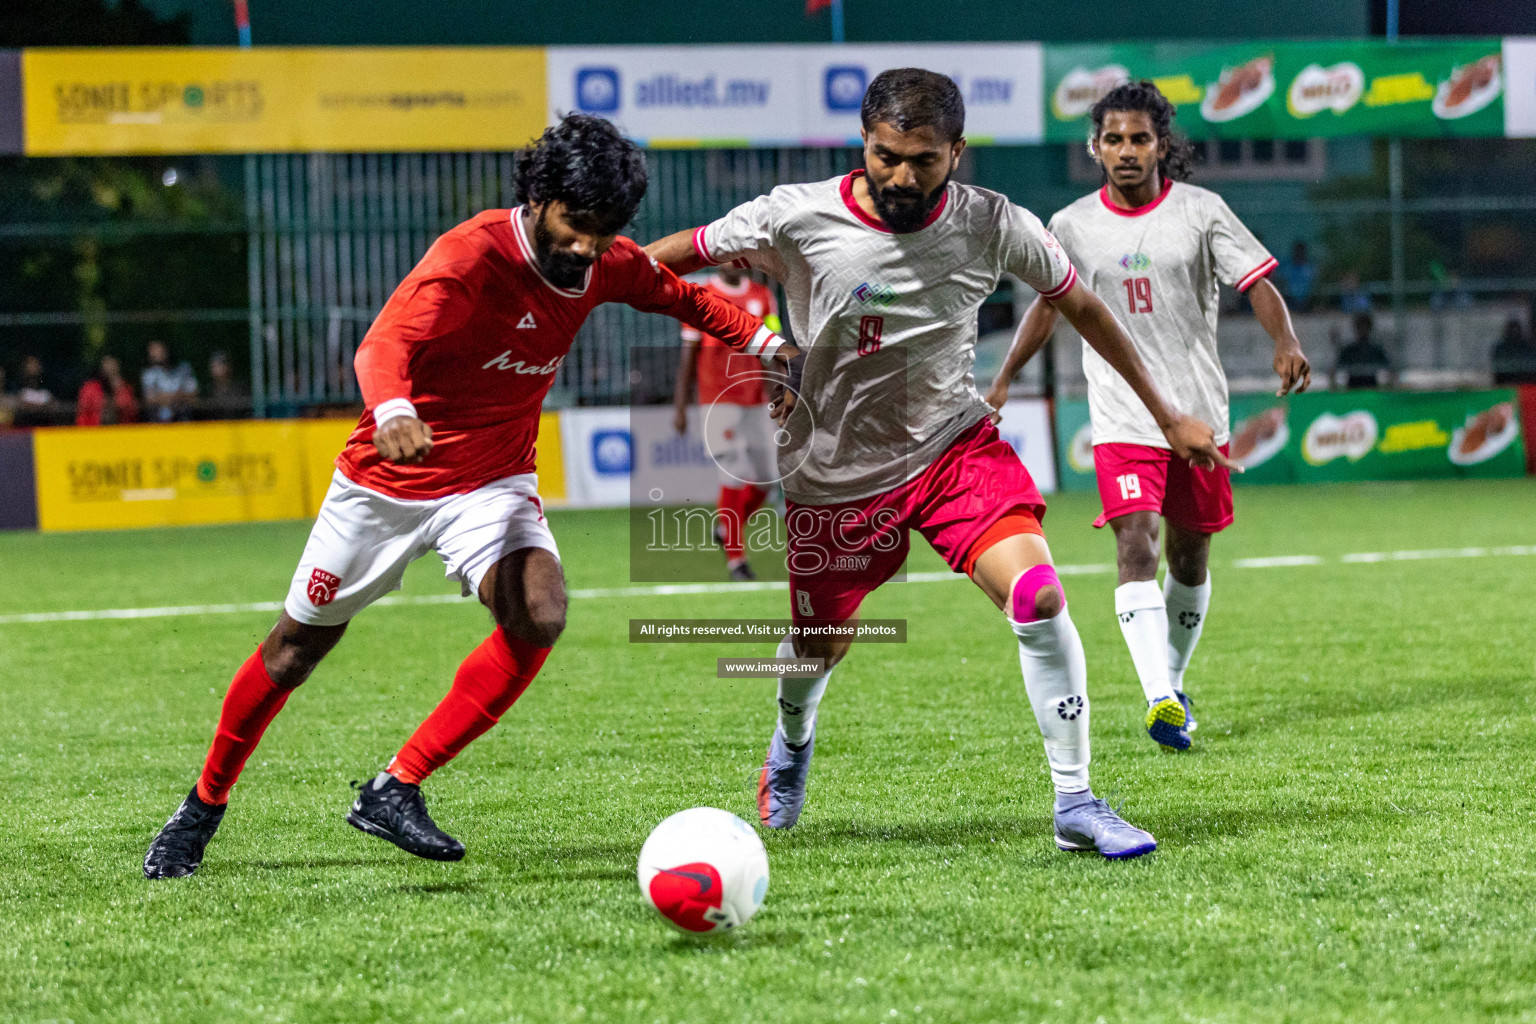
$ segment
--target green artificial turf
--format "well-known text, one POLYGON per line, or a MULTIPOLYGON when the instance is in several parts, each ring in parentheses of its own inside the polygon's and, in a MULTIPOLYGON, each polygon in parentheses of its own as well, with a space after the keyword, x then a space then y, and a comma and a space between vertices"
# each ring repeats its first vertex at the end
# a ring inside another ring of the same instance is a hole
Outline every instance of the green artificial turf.
MULTIPOLYGON (((1095 786, 1161 841, 1157 854, 1124 864, 1057 852, 1051 840, 1049 783, 1008 627, 966 581, 892 584, 868 600, 866 615, 909 619, 909 643, 860 647, 835 674, 824 703, 806 814, 791 833, 765 835, 773 878, 763 911, 743 931, 699 941, 673 934, 640 899, 633 868, 642 839, 669 812, 705 803, 751 817, 751 785, 772 725, 772 682, 715 679, 716 656, 770 653, 772 646, 630 645, 630 616, 786 616, 784 591, 579 599, 547 669, 502 724, 427 783, 434 816, 470 848, 461 864, 420 862, 344 825, 349 781, 374 774, 444 692, 459 661, 490 629, 472 603, 374 607, 288 705, 251 761, 202 870, 192 880, 146 883, 138 868, 147 843, 193 782, 231 673, 271 624, 272 612, 0 625, 0 1021, 670 1021, 1536 1021, 1536 824, 1533 799, 1536 558, 1522 553, 1348 563, 1348 553, 1536 544, 1536 482, 1239 489, 1237 525, 1214 543, 1212 613, 1188 680, 1202 722, 1190 754, 1163 753, 1138 729, 1142 700, 1112 612, 1112 574, 1068 576, 1066 590, 1090 663, 1095 786), (1244 569, 1233 560, 1318 555, 1321 564, 1244 569)), ((301 523, 105 534, 0 536, 0 617, 43 611, 281 600, 307 530, 301 523)), ((625 585, 628 525, 623 513, 552 513, 574 589, 625 585)), ((1058 563, 1111 562, 1111 538, 1091 530, 1092 498, 1059 496, 1046 523, 1058 563)), ((430 556, 408 576, 407 594, 452 592, 430 556)), ((913 570, 943 568, 919 539, 913 570)))

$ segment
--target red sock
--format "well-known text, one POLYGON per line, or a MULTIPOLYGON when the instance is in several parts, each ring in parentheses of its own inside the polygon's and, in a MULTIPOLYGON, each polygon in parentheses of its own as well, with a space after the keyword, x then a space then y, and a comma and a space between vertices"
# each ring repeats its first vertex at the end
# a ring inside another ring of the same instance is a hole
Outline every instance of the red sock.
POLYGON ((249 756, 255 749, 268 725, 282 708, 292 691, 278 687, 271 679, 263 663, 259 646, 256 651, 237 671, 224 699, 216 732, 197 785, 198 796, 206 802, 216 804, 225 803, 249 756))
POLYGON ((449 692, 392 760, 387 770, 402 782, 419 785, 426 777, 456 756, 464 747, 495 725, 510 706, 519 698, 540 669, 552 648, 539 648, 520 640, 510 640, 499 628, 463 660, 449 692))
POLYGON ((728 562, 733 564, 744 558, 744 546, 742 525, 745 519, 744 512, 748 497, 748 487, 729 487, 721 486, 719 494, 718 505, 720 521, 724 528, 724 540, 723 545, 728 562))
POLYGON ((743 510, 743 520, 744 524, 758 510, 762 507, 768 496, 769 490, 748 484, 744 489, 746 493, 746 498, 743 510))

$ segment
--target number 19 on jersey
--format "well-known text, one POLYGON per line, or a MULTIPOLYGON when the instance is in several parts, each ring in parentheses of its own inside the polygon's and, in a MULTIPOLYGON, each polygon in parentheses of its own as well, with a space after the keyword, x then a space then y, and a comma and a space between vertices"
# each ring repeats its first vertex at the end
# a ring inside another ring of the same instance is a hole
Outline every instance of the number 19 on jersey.
POLYGON ((1151 313, 1153 309, 1151 283, 1150 278, 1145 277, 1125 278, 1123 283, 1127 293, 1129 313, 1151 313))

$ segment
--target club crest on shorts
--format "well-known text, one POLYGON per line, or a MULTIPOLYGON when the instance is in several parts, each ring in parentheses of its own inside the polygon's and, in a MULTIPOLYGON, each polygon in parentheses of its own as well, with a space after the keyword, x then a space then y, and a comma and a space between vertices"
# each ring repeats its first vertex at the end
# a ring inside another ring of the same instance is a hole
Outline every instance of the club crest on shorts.
POLYGON ((329 604, 335 597, 341 581, 340 577, 319 568, 315 568, 312 573, 307 588, 307 595, 310 601, 317 607, 329 604))

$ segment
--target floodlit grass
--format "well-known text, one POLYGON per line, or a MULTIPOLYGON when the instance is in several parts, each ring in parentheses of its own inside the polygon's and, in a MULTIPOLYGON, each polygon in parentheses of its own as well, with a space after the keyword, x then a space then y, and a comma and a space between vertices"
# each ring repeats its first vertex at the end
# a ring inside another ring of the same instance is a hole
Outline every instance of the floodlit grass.
MULTIPOLYGON (((714 657, 769 653, 770 646, 628 645, 629 616, 785 616, 785 592, 578 600, 547 670, 500 726, 427 784, 433 814, 470 849, 456 866, 418 861, 344 825, 349 780, 372 775, 445 691, 457 663, 490 627, 477 605, 372 608, 268 731, 196 878, 149 884, 138 869, 146 844, 193 782, 230 675, 271 623, 270 613, 0 626, 0 807, 0 1021, 742 1021, 1369 1021, 1536 1020, 1536 824, 1533 799, 1536 558, 1516 555, 1356 564, 1339 561, 1349 552, 1536 544, 1536 484, 1519 482, 1239 490, 1237 527, 1215 541, 1213 613, 1188 681, 1202 722, 1191 754, 1161 753, 1138 729, 1141 698, 1112 613, 1112 575, 1068 577, 1069 601, 1089 653, 1096 786, 1162 842, 1156 855, 1124 864, 1057 852, 1050 838, 1048 777, 1008 629, 967 582, 893 584, 869 600, 867 615, 910 620, 909 644, 861 647, 835 674, 824 705, 806 816, 793 832, 766 836, 773 878, 763 912, 741 932, 703 941, 675 936, 641 901, 632 872, 643 837, 668 812, 706 803, 751 816, 750 787, 772 724, 772 682, 714 679, 714 657), (1321 555, 1322 565, 1236 569, 1234 558, 1321 555)), ((71 536, 0 535, 0 613, 280 600, 307 531, 304 523, 71 536)), ((622 513, 554 513, 572 587, 623 585, 627 550, 622 513)), ((1091 498, 1060 496, 1046 522, 1059 563, 1111 562, 1111 538, 1090 530, 1091 498)), ((431 558, 410 574, 407 593, 450 591, 431 558)), ((913 569, 942 568, 919 539, 913 569)))

